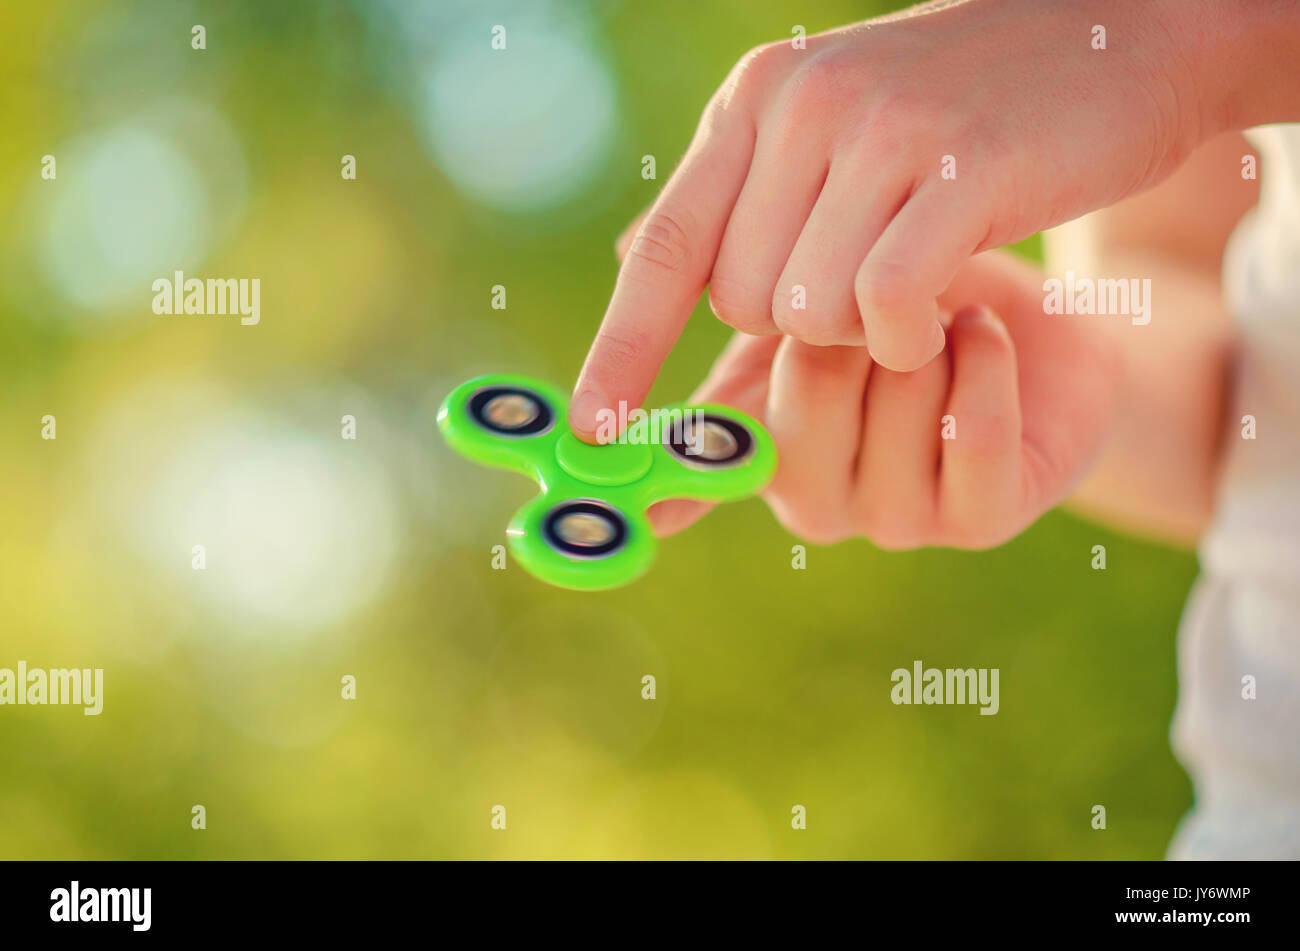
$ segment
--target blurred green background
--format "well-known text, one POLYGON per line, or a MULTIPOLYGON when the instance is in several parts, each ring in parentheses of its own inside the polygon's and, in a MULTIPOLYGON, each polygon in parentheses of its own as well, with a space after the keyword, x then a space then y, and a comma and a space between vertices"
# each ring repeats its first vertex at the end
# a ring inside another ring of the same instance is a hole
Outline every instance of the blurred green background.
MULTIPOLYGON (((758 500, 725 507, 665 545, 649 577, 622 591, 592 595, 549 589, 518 569, 491 571, 489 553, 530 483, 456 458, 435 437, 433 411, 451 386, 479 372, 522 372, 571 383, 616 277, 611 241, 669 175, 707 98, 740 54, 757 43, 861 20, 884 6, 825 0, 792 8, 778 0, 644 3, 244 2, 5 4, 0 17, 0 207, 8 224, 0 243, 0 666, 104 667, 104 715, 67 707, 0 707, 0 858, 1159 858, 1191 793, 1166 744, 1174 697, 1174 630, 1195 561, 1056 513, 999 551, 883 554, 864 541, 809 551, 806 571, 791 570, 791 538, 758 500), (260 277, 262 321, 153 315, 151 282, 179 268, 192 277, 260 277), (892 706, 890 672, 919 658, 929 666, 1000 667, 1002 708, 892 706), (492 25, 507 26, 507 52, 489 50, 492 25), (1108 571, 1090 569, 1092 545, 1108 546, 1108 571), (791 830, 791 805, 807 806, 808 830, 791 830), (340 439, 341 415, 357 417, 357 441, 340 439), (658 700, 641 700, 642 675, 657 676, 658 700), (1107 806, 1108 830, 1092 831, 1090 808, 1107 806), (505 833, 488 825, 494 804, 509 810, 505 833), (357 677, 358 700, 340 699, 342 676, 357 677), (207 807, 208 829, 190 829, 192 805, 207 807), (658 182, 640 177, 645 154, 657 156, 658 182), (357 181, 340 178, 342 155, 356 156, 357 181), (190 569, 194 544, 207 546, 207 570, 190 569), (40 438, 43 415, 57 416, 57 440, 40 438), (191 25, 206 26, 206 50, 191 49, 191 25), (494 284, 507 287, 507 309, 489 307, 494 284), (43 155, 57 157, 57 180, 41 179, 43 155)), ((655 406, 689 394, 728 335, 702 306, 651 396, 655 406)))

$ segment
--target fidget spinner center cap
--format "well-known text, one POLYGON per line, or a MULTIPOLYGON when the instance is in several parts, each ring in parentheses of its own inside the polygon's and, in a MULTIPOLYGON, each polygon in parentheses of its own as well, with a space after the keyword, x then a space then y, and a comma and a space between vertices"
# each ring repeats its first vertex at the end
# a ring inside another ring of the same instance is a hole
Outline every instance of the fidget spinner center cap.
POLYGON ((629 484, 642 478, 650 469, 653 459, 651 447, 643 444, 619 443, 604 445, 591 445, 581 441, 569 431, 558 437, 555 450, 557 462, 564 471, 574 478, 590 484, 611 486, 629 484))

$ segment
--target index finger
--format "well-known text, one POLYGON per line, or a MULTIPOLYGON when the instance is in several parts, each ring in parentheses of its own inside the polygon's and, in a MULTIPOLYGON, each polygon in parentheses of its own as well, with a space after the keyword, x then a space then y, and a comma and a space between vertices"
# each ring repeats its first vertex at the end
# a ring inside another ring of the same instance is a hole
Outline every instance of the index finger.
POLYGON ((725 120, 706 119, 682 162, 639 227, 623 261, 612 298, 579 377, 569 415, 570 426, 579 437, 593 443, 603 411, 612 411, 615 419, 626 418, 616 411, 621 400, 629 409, 640 406, 706 286, 730 214, 745 179, 753 149, 754 131, 752 123, 733 114, 725 120))

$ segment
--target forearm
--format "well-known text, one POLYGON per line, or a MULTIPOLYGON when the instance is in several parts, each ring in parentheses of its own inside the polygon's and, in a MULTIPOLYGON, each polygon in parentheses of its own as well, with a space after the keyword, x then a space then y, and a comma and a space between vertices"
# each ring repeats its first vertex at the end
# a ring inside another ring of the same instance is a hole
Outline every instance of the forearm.
POLYGON ((1112 337, 1124 361, 1122 409, 1111 444, 1071 501, 1078 509, 1136 530, 1180 541, 1194 541, 1208 520, 1212 506, 1235 327, 1223 305, 1219 280, 1225 246, 1239 219, 1257 202, 1257 181, 1241 176, 1242 158, 1251 148, 1240 134, 1228 134, 1203 144, 1169 180, 1138 196, 1045 234, 1048 271, 1150 278, 1150 322, 1142 326, 1111 318, 1072 318, 1094 320, 1096 331, 1112 337))
POLYGON ((1194 543, 1206 526, 1212 513, 1228 389, 1233 330, 1224 312, 1216 280, 1176 259, 1153 254, 1123 253, 1100 257, 1101 274, 1140 275, 1151 280, 1151 321, 1143 327, 1111 318, 1073 318, 1097 320, 1096 332, 1108 334, 1120 348, 1125 369, 1120 413, 1112 439, 1094 468, 1069 501, 1070 506, 1091 517, 1137 533, 1181 543, 1194 543))

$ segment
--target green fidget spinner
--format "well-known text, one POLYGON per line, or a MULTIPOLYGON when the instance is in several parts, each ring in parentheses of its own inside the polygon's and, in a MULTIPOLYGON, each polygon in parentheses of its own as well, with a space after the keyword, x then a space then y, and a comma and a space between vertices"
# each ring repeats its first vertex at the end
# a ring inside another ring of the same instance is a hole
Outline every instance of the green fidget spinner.
POLYGON ((458 452, 481 464, 523 472, 538 482, 542 492, 519 510, 507 528, 511 551, 525 569, 546 582, 569 589, 596 590, 627 584, 642 574, 653 560, 656 544, 645 512, 652 503, 673 498, 731 502, 759 491, 776 469, 776 450, 770 435, 748 415, 723 405, 673 406, 652 413, 634 412, 621 440, 600 446, 584 443, 570 431, 567 420, 568 398, 558 388, 520 376, 495 375, 473 379, 457 387, 442 403, 436 418, 446 440, 458 452))

